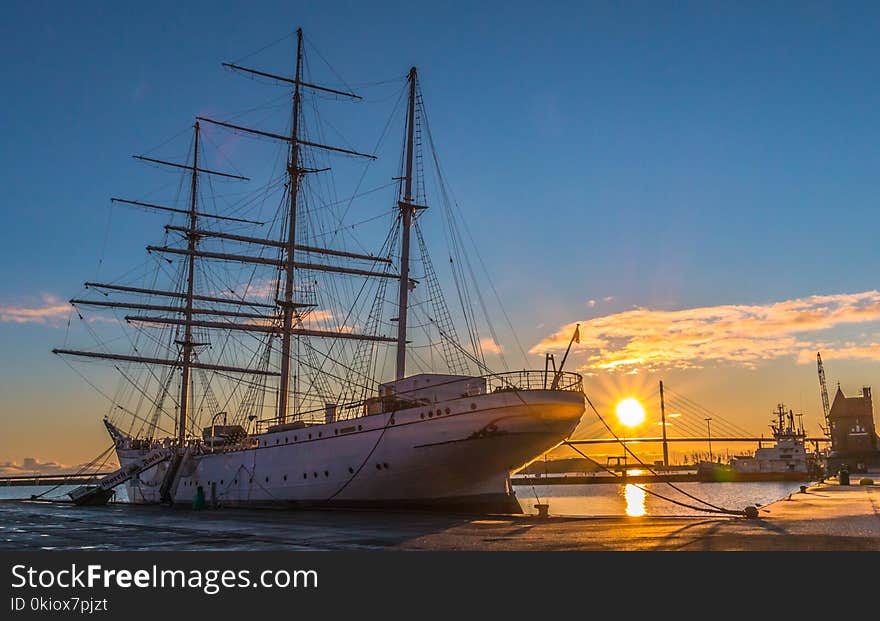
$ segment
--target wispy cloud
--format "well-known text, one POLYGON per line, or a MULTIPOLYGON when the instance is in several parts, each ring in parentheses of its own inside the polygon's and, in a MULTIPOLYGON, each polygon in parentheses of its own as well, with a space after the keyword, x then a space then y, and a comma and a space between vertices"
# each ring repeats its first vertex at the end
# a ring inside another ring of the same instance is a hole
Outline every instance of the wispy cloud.
POLYGON ((25 323, 56 324, 70 312, 71 308, 69 304, 50 294, 44 294, 39 302, 34 303, 0 304, 0 322, 25 323))
MULTIPOLYGON (((581 321, 581 344, 575 346, 586 358, 586 368, 630 371, 640 368, 667 367, 688 368, 721 362, 754 367, 759 361, 786 356, 796 356, 798 362, 813 361, 818 348, 830 358, 880 359, 880 347, 872 343, 818 342, 815 334, 844 324, 856 324, 880 321, 880 291, 868 291, 859 293, 812 296, 762 305, 725 305, 669 311, 641 308, 581 321)), ((571 322, 532 348, 532 353, 565 348, 575 326, 571 322)))
POLYGON ((480 347, 483 352, 493 354, 498 354, 502 353, 502 347, 498 344, 492 338, 488 337, 480 338, 480 347))
MULTIPOLYGON (((24 457, 21 463, 16 463, 8 461, 4 463, 0 463, 0 475, 7 476, 45 474, 54 474, 73 473, 81 471, 86 464, 81 464, 73 466, 65 465, 54 461, 42 462, 38 458, 30 457, 24 457)), ((104 471, 111 470, 117 467, 114 459, 105 464, 104 471)))

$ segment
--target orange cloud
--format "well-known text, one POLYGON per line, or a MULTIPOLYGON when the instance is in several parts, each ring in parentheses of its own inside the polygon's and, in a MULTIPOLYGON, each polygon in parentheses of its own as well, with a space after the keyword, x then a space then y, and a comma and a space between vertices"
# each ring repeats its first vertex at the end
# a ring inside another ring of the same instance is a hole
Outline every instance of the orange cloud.
POLYGON ((53 295, 46 294, 42 296, 42 303, 31 306, 8 305, 0 304, 0 322, 54 324, 69 313, 71 309, 70 305, 53 295))
POLYGON ((485 353, 498 354, 502 353, 502 348, 491 337, 485 337, 481 338, 479 343, 481 350, 485 353))
MULTIPOLYGON (((880 291, 868 291, 859 293, 813 296, 763 305, 725 305, 669 311, 640 308, 580 322, 581 342, 574 349, 587 355, 585 368, 630 371, 639 368, 667 367, 686 368, 699 367, 708 363, 727 362, 751 367, 764 360, 786 356, 797 356, 798 362, 814 361, 818 348, 830 358, 880 359, 880 347, 872 343, 817 343, 806 337, 810 333, 828 330, 843 324, 854 324, 880 321, 880 291)), ((533 354, 567 347, 574 326, 571 322, 530 349, 533 354)))

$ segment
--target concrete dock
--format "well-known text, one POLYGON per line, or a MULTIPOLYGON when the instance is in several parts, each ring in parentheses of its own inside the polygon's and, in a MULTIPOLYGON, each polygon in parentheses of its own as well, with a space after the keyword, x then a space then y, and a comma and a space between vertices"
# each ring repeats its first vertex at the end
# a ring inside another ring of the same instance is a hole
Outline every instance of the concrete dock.
POLYGON ((114 505, 93 508, 25 501, 0 501, 0 549, 177 550, 619 550, 727 550, 880 551, 880 485, 860 486, 856 478, 852 486, 840 486, 831 480, 759 509, 759 519, 720 517, 708 513, 705 517, 659 517, 569 518, 555 517, 543 518, 532 516, 475 516, 401 512, 322 510, 295 511, 225 509, 197 511, 147 506, 114 505))

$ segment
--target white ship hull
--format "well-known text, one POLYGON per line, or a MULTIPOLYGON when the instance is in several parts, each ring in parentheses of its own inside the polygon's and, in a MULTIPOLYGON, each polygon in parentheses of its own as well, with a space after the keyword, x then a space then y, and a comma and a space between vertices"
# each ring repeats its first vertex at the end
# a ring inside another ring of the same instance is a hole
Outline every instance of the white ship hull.
MULTIPOLYGON (((492 393, 453 399, 413 408, 252 436, 250 448, 210 450, 207 446, 183 458, 169 490, 174 503, 192 504, 201 486, 207 502, 227 506, 334 506, 434 507, 497 512, 516 512, 520 510, 509 486, 509 475, 567 438, 576 427, 584 411, 583 393, 539 389, 492 393)), ((160 489, 170 465, 168 461, 143 472, 126 484, 130 500, 137 503, 158 503, 162 499, 160 489)), ((125 442, 118 442, 117 453, 122 467, 143 457, 149 448, 126 448, 125 442)))

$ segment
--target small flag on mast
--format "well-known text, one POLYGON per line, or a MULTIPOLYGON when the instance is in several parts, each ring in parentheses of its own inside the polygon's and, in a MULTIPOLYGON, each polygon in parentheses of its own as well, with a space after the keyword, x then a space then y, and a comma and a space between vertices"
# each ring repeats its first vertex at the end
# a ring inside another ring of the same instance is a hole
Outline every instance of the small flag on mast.
POLYGON ((579 324, 577 324, 576 327, 573 339, 574 341, 575 342, 579 344, 580 343, 579 324))

